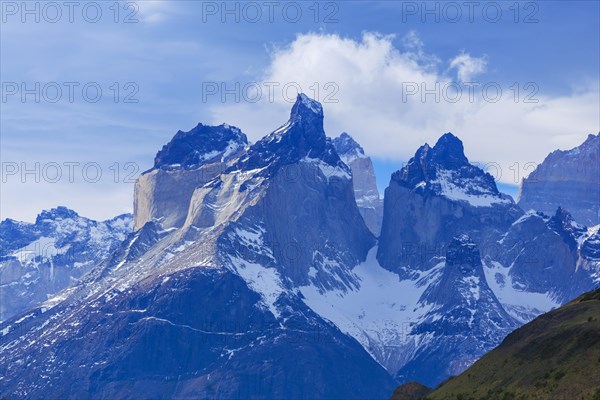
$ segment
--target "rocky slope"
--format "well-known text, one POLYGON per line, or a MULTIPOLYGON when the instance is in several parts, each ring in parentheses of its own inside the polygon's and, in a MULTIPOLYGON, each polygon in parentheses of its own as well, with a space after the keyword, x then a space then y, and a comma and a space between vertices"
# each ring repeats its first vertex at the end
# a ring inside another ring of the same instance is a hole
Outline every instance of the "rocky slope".
POLYGON ((366 156, 362 147, 348 134, 344 132, 332 141, 339 156, 350 168, 352 172, 354 192, 357 204, 366 224, 374 235, 379 236, 381 230, 381 226, 383 215, 383 202, 380 198, 373 166, 370 157, 366 156))
MULTIPOLYGON (((501 292, 506 285, 531 293, 545 294, 559 304, 563 304, 583 293, 592 289, 600 282, 598 278, 599 266, 597 255, 598 244, 594 240, 597 234, 597 228, 590 229, 576 223, 566 210, 558 208, 552 217, 540 213, 528 212, 512 225, 496 246, 488 247, 487 265, 489 269, 489 277, 501 292)), ((507 307, 516 312, 522 299, 506 292, 503 297, 513 305, 507 307)), ((532 317, 524 318, 524 323, 532 317)))
POLYGON ((6 219, 0 223, 0 321, 6 320, 21 312, 38 305, 63 289, 70 286, 93 267, 107 258, 128 235, 132 228, 132 216, 128 214, 122 215, 106 221, 95 221, 81 216, 64 206, 39 213, 34 224, 6 219))
POLYGON ((518 203, 525 210, 533 209, 550 215, 559 207, 567 209, 573 216, 576 221, 587 226, 592 226, 600 224, 600 133, 596 135, 591 135, 579 146, 567 151, 557 150, 548 155, 542 163, 526 178, 521 183, 518 203))
POLYGON ((547 399, 600 399, 600 376, 597 372, 600 367, 600 290, 595 290, 581 296, 569 303, 540 317, 518 329, 506 337, 502 344, 484 356, 462 374, 450 380, 426 397, 430 400, 441 399, 484 399, 488 400, 514 398, 547 399))

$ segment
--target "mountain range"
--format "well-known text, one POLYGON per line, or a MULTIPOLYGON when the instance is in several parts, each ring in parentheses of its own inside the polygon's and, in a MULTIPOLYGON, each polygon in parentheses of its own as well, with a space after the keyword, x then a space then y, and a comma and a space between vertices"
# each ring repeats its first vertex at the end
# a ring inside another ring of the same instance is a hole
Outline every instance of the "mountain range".
MULTIPOLYGON (((521 325, 600 285, 600 235, 597 227, 587 227, 573 217, 564 200, 550 213, 523 208, 498 190, 493 177, 468 161, 461 139, 448 132, 433 146, 424 143, 404 167, 392 175, 382 202, 379 197, 371 160, 347 132, 332 140, 325 135, 323 105, 301 94, 292 108, 288 121, 252 145, 240 129, 226 124, 217 126, 199 125, 187 132, 180 131, 158 152, 152 168, 141 175, 135 185, 133 217, 118 217, 120 233, 103 237, 104 248, 82 273, 70 274, 69 264, 52 264, 74 279, 53 289, 31 287, 27 302, 13 307, 0 326, 0 394, 9 398, 38 398, 50 393, 57 398, 387 398, 398 382, 418 381, 430 387, 464 371, 521 325)), ((13 252, 43 237, 40 228, 28 228, 22 223, 2 221, 3 253, 0 275, 19 259, 13 252)), ((26 280, 20 275, 14 280, 27 292, 26 280)))
POLYGON ((76 212, 65 207, 58 207, 41 213, 36 218, 35 223, 28 223, 7 219, 0 222, 0 322, 40 304, 64 289, 71 286, 100 262, 108 257, 132 231, 132 214, 125 214, 106 221, 96 221, 80 216, 76 212))

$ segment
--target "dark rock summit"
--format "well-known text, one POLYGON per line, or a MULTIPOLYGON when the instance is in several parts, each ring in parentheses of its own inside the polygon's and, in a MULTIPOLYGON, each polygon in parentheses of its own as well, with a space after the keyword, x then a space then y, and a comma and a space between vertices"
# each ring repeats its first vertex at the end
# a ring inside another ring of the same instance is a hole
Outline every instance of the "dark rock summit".
POLYGON ((233 171, 237 169, 246 170, 260 169, 268 166, 266 173, 272 175, 281 168, 288 165, 295 164, 303 160, 319 160, 327 165, 337 168, 350 174, 348 168, 340 159, 330 139, 326 137, 323 126, 323 110, 320 104, 303 94, 299 94, 295 103, 292 108, 289 121, 250 147, 246 155, 235 165, 229 169, 233 171))
POLYGON ((241 151, 248 142, 245 134, 238 128, 224 124, 217 126, 210 126, 199 123, 197 126, 188 132, 178 131, 168 144, 164 145, 162 149, 157 153, 154 163, 154 168, 170 169, 175 168, 192 169, 197 168, 203 164, 208 164, 214 162, 224 162, 233 157, 241 151))

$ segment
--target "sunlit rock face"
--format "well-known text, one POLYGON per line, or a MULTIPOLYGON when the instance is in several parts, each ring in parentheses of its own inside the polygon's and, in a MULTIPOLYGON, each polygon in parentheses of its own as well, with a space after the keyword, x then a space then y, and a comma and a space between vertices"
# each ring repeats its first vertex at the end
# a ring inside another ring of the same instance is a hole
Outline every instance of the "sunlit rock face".
POLYGON ((217 126, 210 126, 199 124, 188 132, 179 131, 156 155, 153 168, 143 173, 136 182, 134 192, 134 229, 138 231, 146 222, 157 219, 165 229, 182 226, 186 217, 191 197, 194 190, 213 179, 226 169, 230 162, 242 154, 247 146, 247 138, 239 129, 225 124, 217 126))
POLYGON ((340 157, 350 168, 352 173, 354 193, 359 210, 371 232, 377 236, 380 234, 383 215, 383 202, 380 198, 372 161, 370 157, 366 156, 362 147, 348 134, 344 132, 332 141, 340 157))
POLYGON ((579 146, 567 151, 557 150, 549 154, 545 159, 521 184, 518 203, 524 210, 532 209, 551 215, 560 207, 568 210, 576 221, 587 226, 592 226, 600 224, 600 133, 596 135, 591 135, 579 146))

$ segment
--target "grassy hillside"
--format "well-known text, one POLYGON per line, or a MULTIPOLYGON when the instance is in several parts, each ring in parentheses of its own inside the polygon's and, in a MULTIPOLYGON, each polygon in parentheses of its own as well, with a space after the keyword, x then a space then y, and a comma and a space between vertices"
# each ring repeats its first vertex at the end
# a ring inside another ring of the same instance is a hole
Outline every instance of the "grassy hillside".
POLYGON ((407 382, 397 387, 394 391, 393 396, 388 400, 419 400, 423 399, 426 395, 432 392, 432 389, 417 382, 407 382))
POLYGON ((600 289, 581 296, 575 300, 557 309, 543 315, 513 332, 495 349, 488 353, 462 374, 447 381, 426 397, 427 400, 478 399, 494 400, 525 399, 532 400, 536 399, 567 400, 587 399, 600 400, 600 289))

